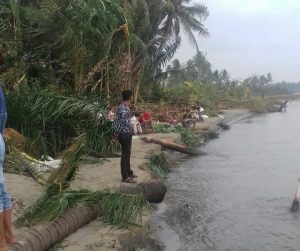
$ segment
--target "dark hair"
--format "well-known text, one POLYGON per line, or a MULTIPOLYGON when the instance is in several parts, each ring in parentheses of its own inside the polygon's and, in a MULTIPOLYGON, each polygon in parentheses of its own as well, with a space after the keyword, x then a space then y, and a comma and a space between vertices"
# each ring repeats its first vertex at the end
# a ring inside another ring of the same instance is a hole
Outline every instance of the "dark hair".
POLYGON ((125 90, 123 91, 122 92, 122 97, 123 101, 127 101, 130 100, 133 94, 134 93, 130 90, 125 90))

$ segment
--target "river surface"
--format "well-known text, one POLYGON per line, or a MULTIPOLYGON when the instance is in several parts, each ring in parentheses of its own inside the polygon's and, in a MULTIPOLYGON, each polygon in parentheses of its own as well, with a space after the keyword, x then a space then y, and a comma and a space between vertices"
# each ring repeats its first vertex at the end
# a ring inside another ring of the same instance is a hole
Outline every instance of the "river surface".
POLYGON ((293 213, 289 211, 300 175, 300 102, 295 102, 288 105, 287 113, 276 113, 244 119, 231 125, 231 130, 222 133, 218 139, 210 142, 202 149, 210 155, 188 160, 181 164, 169 174, 167 181, 169 189, 164 202, 154 214, 152 220, 156 230, 156 234, 165 245, 165 250, 170 251, 182 250, 187 251, 300 251, 300 213, 293 213))

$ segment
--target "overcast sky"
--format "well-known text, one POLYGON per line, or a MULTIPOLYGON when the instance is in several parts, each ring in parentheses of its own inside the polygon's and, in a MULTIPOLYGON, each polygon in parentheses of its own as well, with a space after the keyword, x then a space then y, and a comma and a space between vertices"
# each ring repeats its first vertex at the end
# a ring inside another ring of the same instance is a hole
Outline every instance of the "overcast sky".
MULTIPOLYGON (((274 81, 292 81, 296 82, 300 81, 300 0, 202 0, 204 1, 195 0, 195 2, 203 3, 208 7, 210 14, 205 24, 210 33, 210 37, 204 38, 198 38, 199 49, 207 54, 207 58, 212 64, 214 69, 221 69, 226 68, 230 73, 232 78, 238 79, 247 77, 255 73, 262 74, 272 73, 274 81)), ((181 47, 176 56, 182 61, 186 61, 195 54, 195 48, 185 38, 181 47)))

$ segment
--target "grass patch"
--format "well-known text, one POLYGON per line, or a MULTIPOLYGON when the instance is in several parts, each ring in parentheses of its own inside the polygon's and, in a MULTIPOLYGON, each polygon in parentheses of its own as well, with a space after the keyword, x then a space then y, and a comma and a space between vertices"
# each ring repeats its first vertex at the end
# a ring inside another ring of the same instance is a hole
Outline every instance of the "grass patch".
POLYGON ((148 162, 147 165, 148 168, 151 172, 153 176, 161 178, 165 178, 167 175, 171 167, 170 162, 162 155, 152 155, 149 160, 149 164, 148 162))
POLYGON ((189 129, 183 128, 183 127, 179 125, 172 127, 168 125, 155 125, 154 128, 155 132, 160 133, 178 133, 181 135, 181 139, 184 144, 191 147, 195 147, 200 146, 202 145, 204 141, 201 135, 201 134, 194 133, 194 132, 189 129))
POLYGON ((194 133, 191 131, 187 129, 184 129, 181 133, 181 139, 184 144, 190 147, 197 147, 202 145, 204 141, 201 135, 199 134, 194 133))

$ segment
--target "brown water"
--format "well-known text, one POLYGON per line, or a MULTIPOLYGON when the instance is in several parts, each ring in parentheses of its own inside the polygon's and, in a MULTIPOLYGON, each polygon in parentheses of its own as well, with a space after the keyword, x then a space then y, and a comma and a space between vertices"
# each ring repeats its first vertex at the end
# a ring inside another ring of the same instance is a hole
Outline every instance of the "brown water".
POLYGON ((164 250, 209 251, 300 251, 300 213, 290 213, 289 211, 300 172, 300 102, 294 102, 289 105, 287 113, 279 113, 253 117, 234 123, 229 131, 222 133, 219 139, 210 142, 202 149, 210 155, 186 161, 171 173, 167 181, 169 189, 164 203, 154 215, 152 221, 156 229, 156 234, 166 246, 164 250))

